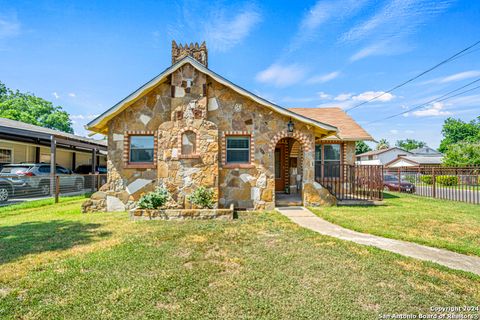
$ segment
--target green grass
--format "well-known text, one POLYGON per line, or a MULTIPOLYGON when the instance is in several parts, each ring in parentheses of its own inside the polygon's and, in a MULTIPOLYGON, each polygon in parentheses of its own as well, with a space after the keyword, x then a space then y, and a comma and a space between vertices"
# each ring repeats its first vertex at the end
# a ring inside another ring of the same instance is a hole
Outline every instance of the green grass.
POLYGON ((405 240, 439 248, 443 248, 461 253, 480 256, 480 206, 466 203, 434 199, 399 193, 386 193, 385 206, 369 207, 343 207, 311 208, 317 215, 331 222, 356 231, 397 239, 405 240))
POLYGON ((236 221, 157 221, 131 222, 126 213, 80 214, 80 199, 57 204, 3 211, 0 221, 0 319, 280 319, 375 319, 381 313, 429 313, 430 306, 451 306, 478 305, 480 301, 480 277, 372 248, 330 238, 301 228, 274 212, 242 213, 236 221))

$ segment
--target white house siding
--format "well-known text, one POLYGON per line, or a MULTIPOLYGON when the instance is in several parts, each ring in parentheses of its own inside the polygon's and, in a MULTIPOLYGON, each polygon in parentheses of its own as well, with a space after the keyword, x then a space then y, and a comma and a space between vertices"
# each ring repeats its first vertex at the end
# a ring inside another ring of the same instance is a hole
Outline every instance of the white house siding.
POLYGON ((415 166, 415 165, 408 161, 403 160, 405 159, 400 159, 400 160, 395 162, 388 166, 388 167, 392 168, 401 167, 408 167, 415 166))

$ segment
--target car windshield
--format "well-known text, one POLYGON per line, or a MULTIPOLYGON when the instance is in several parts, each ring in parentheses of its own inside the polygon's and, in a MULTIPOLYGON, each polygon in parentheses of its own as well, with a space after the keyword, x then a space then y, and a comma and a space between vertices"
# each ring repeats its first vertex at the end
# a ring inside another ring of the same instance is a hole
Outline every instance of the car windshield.
POLYGON ((16 174, 23 173, 27 171, 29 167, 16 166, 14 167, 3 167, 1 171, 1 173, 16 174))

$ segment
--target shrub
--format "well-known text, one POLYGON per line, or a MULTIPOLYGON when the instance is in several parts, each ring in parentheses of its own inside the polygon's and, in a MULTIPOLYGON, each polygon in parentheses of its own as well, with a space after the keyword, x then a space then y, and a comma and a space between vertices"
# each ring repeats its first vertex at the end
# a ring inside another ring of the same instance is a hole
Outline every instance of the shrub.
POLYGON ((420 180, 424 183, 428 185, 432 185, 433 183, 433 179, 431 175, 424 175, 420 177, 420 180))
POLYGON ((458 183, 458 179, 456 176, 442 175, 436 177, 436 182, 441 185, 446 186, 456 186, 458 183))
POLYGON ((165 188, 157 187, 154 192, 150 192, 144 195, 139 199, 138 204, 139 208, 144 209, 156 209, 163 206, 166 202, 169 196, 168 192, 165 188))
POLYGON ((198 187, 189 197, 188 195, 188 199, 192 204, 201 208, 213 208, 214 203, 213 199, 214 193, 212 189, 207 189, 203 187, 198 187))

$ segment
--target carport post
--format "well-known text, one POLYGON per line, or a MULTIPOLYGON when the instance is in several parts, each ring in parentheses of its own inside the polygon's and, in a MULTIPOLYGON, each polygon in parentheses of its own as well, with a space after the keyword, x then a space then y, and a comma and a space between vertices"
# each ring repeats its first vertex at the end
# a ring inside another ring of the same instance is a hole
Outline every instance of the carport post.
POLYGON ((93 174, 92 179, 93 179, 92 184, 92 188, 95 192, 97 190, 97 186, 96 188, 97 183, 96 179, 97 179, 96 171, 97 161, 97 152, 96 148, 93 148, 92 151, 92 176, 93 174))
POLYGON ((51 175, 50 182, 50 192, 52 196, 55 196, 55 183, 56 163, 56 143, 55 136, 52 135, 50 138, 51 142, 50 148, 51 146, 50 165, 50 177, 51 175))

